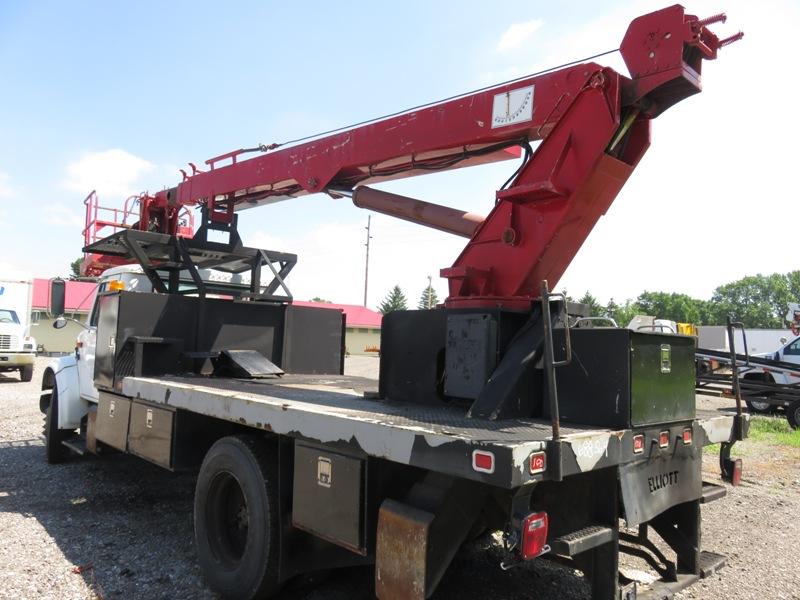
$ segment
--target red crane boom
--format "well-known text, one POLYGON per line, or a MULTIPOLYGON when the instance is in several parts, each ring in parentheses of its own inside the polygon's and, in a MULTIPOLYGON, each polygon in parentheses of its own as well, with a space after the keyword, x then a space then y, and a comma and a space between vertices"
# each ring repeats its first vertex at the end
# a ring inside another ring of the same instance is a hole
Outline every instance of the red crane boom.
MULTIPOLYGON (((721 41, 707 26, 725 20, 724 14, 701 20, 677 5, 634 19, 619 48, 631 78, 590 61, 486 89, 285 148, 259 147, 266 154, 240 161, 246 150, 234 151, 208 160, 206 172, 193 168, 176 187, 141 198, 139 229, 177 234, 181 208, 202 204, 207 227, 231 227, 237 210, 322 191, 345 196, 367 184, 445 169, 454 169, 518 156, 523 147, 527 157, 511 181, 497 192, 493 208, 483 221, 473 215, 450 227, 448 221, 459 221, 458 212, 408 199, 408 210, 386 210, 395 215, 426 224, 426 213, 437 217, 433 226, 472 237, 452 267, 441 270, 449 282, 448 306, 481 306, 528 307, 537 296, 541 279, 557 282, 602 214, 607 210, 650 144, 650 121, 676 102, 700 91, 701 61, 716 58, 718 49, 741 38, 741 33, 721 41), (533 153, 527 144, 542 141, 533 153)), ((370 207, 381 210, 382 193, 372 190, 370 207)), ((404 198, 393 195, 384 204, 402 204, 404 198)))

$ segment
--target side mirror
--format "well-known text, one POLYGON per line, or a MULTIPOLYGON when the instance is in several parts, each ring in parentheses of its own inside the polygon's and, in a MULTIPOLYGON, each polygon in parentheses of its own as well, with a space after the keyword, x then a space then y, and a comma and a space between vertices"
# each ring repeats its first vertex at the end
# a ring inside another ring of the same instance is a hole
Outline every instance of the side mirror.
POLYGON ((55 319, 52 325, 54 329, 61 329, 67 326, 67 319, 62 316, 60 316, 56 319, 55 319))
MULTIPOLYGON (((66 282, 60 278, 55 278, 50 281, 49 306, 49 314, 55 316, 62 316, 65 312, 65 304, 66 282)), ((66 321, 64 321, 64 325, 60 326, 62 327, 66 325, 66 321)))

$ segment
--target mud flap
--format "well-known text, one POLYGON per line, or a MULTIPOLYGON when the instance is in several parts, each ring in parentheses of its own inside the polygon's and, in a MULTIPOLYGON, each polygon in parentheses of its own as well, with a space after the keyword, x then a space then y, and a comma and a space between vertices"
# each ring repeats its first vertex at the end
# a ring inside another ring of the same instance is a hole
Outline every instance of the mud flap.
POLYGON ((427 560, 429 531, 435 517, 432 513, 388 499, 380 507, 377 538, 375 588, 376 596, 381 599, 404 598, 411 600, 423 600, 426 596, 426 564, 427 560))
POLYGON ((415 484, 402 502, 389 499, 384 500, 379 510, 376 549, 376 596, 381 600, 422 600, 431 596, 458 549, 466 538, 484 504, 488 488, 481 484, 431 473, 415 484))
POLYGON ((654 445, 649 458, 619 466, 619 479, 627 526, 634 527, 647 522, 672 507, 682 503, 699 499, 702 494, 702 478, 701 473, 702 459, 699 446, 682 446, 682 440, 673 440, 674 452, 660 451, 654 445))

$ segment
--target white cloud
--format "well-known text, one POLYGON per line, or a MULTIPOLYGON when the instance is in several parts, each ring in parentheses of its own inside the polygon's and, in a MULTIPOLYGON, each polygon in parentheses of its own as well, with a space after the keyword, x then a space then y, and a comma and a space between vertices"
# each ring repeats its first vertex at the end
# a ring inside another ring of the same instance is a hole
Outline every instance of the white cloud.
POLYGON ((46 223, 51 225, 83 228, 84 224, 84 218, 78 212, 67 207, 62 204, 50 204, 45 207, 44 214, 44 218, 46 223))
MULTIPOLYGON (((725 5, 729 23, 711 27, 723 37, 735 33, 740 26, 746 31, 744 40, 720 51, 718 60, 703 62, 703 92, 676 105, 653 121, 652 146, 606 216, 602 218, 560 282, 575 296, 587 289, 604 302, 610 297, 620 302, 645 290, 682 292, 708 299, 715 287, 749 274, 783 272, 798 268, 791 226, 779 216, 793 213, 797 195, 785 191, 792 188, 791 141, 800 136, 800 122, 788 118, 778 127, 742 127, 742 115, 764 104, 763 89, 740 85, 741 73, 758 72, 760 81, 780 80, 783 65, 771 57, 792 54, 792 25, 800 16, 797 4, 781 0, 757 4, 739 0, 732 0, 725 5), (722 260, 724 252, 735 252, 735 260, 722 260), (773 148, 772 152, 751 152, 752 148, 773 148), (771 15, 784 15, 777 22, 771 15)), ((567 48, 605 29, 596 22, 581 28, 582 39, 567 37, 562 42, 567 48)), ((658 7, 654 0, 632 9, 641 12, 658 7)), ((709 9, 698 12, 701 17, 716 11, 709 9)), ((592 44, 598 49, 605 47, 595 40, 592 44)), ((613 62, 604 56, 599 63, 613 62)))
POLYGON ((515 49, 521 46, 535 32, 543 25, 543 21, 539 19, 534 19, 526 22, 511 24, 502 35, 495 49, 499 52, 507 52, 515 49))
POLYGON ((122 149, 112 149, 103 151, 84 154, 81 158, 67 165, 67 177, 63 183, 64 188, 84 194, 87 194, 94 189, 102 197, 120 199, 141 192, 142 188, 141 177, 155 169, 155 165, 122 149))
MULTIPOLYGON (((298 254, 298 264, 287 279, 287 284, 295 297, 304 301, 319 296, 337 303, 358 304, 363 303, 366 211, 357 221, 324 223, 298 236, 278 237, 259 231, 245 237, 245 245, 294 253, 298 254)), ((427 283, 427 274, 434 277, 433 284, 441 301, 447 296, 446 283, 438 277, 439 269, 450 265, 464 241, 443 233, 373 213, 372 218, 372 232, 374 236, 370 251, 368 306, 375 309, 394 284, 399 284, 407 296, 410 308, 415 308, 420 295, 427 283)))

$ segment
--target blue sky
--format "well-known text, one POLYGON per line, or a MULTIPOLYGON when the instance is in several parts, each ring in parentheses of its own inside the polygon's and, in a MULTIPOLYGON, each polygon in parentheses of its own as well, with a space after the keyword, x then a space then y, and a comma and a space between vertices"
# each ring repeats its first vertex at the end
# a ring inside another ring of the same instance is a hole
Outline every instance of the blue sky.
MULTIPOLYGON (((66 273, 69 261, 80 254, 83 196, 97 186, 106 205, 121 205, 125 194, 175 185, 179 180, 178 168, 236 148, 281 141, 431 101, 617 46, 630 19, 667 3, 639 0, 632 2, 480 2, 332 3, 220 2, 0 2, 0 232, 7 245, 0 264, 46 276, 66 273)), ((686 291, 703 297, 717 284, 745 274, 798 268, 782 214, 797 211, 789 174, 797 168, 779 149, 798 134, 796 117, 774 124, 765 108, 779 101, 780 86, 798 86, 779 62, 789 63, 792 36, 787 25, 799 14, 790 2, 734 2, 696 2, 690 7, 703 16, 726 9, 731 19, 720 31, 747 30, 746 40, 725 50, 717 63, 706 64, 706 92, 669 111, 654 123, 654 145, 638 172, 588 242, 563 281, 572 294, 588 289, 603 299, 632 297, 645 288, 686 291), (724 244, 730 234, 755 256, 699 271, 692 242, 724 244), (757 205, 759 220, 744 218, 757 205), (660 230, 663 242, 654 240, 653 229, 660 230), (767 96, 754 85, 763 80, 767 96)), ((364 212, 321 195, 242 213, 241 228, 246 242, 299 253, 301 262, 290 280, 299 298, 320 295, 339 302, 359 302, 362 294, 364 212)), ((375 306, 393 283, 400 283, 415 303, 429 276, 451 263, 463 243, 445 235, 376 215, 369 305, 375 306)), ((386 189, 485 213, 513 165, 501 164, 387 184, 386 189)), ((603 60, 624 71, 616 56, 603 60)), ((445 282, 434 280, 441 297, 445 295, 445 282)))

